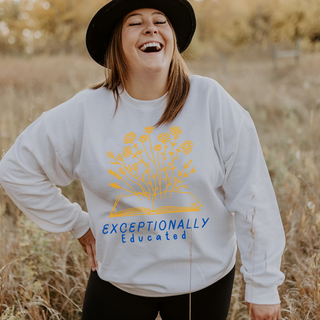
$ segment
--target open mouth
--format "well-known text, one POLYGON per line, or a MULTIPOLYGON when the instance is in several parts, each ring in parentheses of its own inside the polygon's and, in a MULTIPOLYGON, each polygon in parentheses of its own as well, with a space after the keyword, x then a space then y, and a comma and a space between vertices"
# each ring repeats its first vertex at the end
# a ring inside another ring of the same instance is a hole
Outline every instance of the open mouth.
POLYGON ((151 43, 147 43, 141 46, 140 49, 143 52, 149 53, 152 52, 159 52, 163 47, 160 43, 154 42, 149 42, 151 43))

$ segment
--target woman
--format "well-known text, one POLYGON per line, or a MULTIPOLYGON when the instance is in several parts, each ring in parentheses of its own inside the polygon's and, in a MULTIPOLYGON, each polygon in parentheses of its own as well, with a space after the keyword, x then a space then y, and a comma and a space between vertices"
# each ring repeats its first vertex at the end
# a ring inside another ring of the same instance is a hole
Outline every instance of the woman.
POLYGON ((243 264, 241 268, 246 284, 246 299, 252 319, 280 319, 280 302, 277 287, 284 279, 279 269, 284 242, 282 225, 274 193, 254 126, 249 115, 213 80, 198 76, 188 76, 181 54, 189 45, 195 30, 195 17, 191 5, 185 0, 113 0, 98 11, 90 23, 87 34, 87 48, 93 59, 100 64, 109 68, 106 80, 92 89, 84 90, 68 101, 44 114, 22 133, 0 164, 1 183, 20 209, 42 228, 52 232, 72 231, 88 255, 92 271, 89 280, 83 308, 83 319, 154 319, 159 311, 163 320, 178 319, 226 319, 229 307, 233 281, 236 249, 238 243, 243 264), (71 204, 54 185, 66 185, 78 178, 83 186, 89 213, 83 212, 78 204, 71 204))

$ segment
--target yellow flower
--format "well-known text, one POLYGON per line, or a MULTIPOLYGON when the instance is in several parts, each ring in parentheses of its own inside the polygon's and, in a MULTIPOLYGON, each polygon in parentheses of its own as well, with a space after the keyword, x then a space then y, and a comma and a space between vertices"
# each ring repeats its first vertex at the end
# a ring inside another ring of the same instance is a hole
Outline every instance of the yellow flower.
POLYGON ((172 140, 171 139, 171 138, 169 134, 167 133, 163 133, 158 136, 158 141, 164 143, 164 144, 172 140))
POLYGON ((148 133, 152 133, 154 129, 154 127, 150 126, 149 126, 145 128, 145 132, 148 133))
POLYGON ((155 151, 160 151, 162 148, 163 147, 159 144, 157 144, 154 148, 155 151))
POLYGON ((111 151, 107 153, 107 156, 110 158, 114 158, 114 155, 112 151, 111 151))
POLYGON ((124 139, 124 143, 126 144, 130 143, 134 143, 133 142, 136 138, 136 134, 132 132, 131 132, 127 134, 126 134, 124 138, 122 139, 124 139))
POLYGON ((118 189, 122 188, 116 183, 110 183, 109 185, 114 188, 118 189))
POLYGON ((128 158, 132 154, 132 150, 131 146, 126 146, 128 147, 124 147, 123 151, 123 155, 128 158))
POLYGON ((121 174, 125 175, 125 173, 126 173, 124 168, 120 168, 119 171, 121 174))
POLYGON ((140 142, 143 143, 148 140, 148 135, 142 135, 139 139, 140 142))
POLYGON ((182 130, 181 128, 177 126, 174 126, 170 128, 170 133, 175 136, 178 135, 182 134, 182 130))
POLYGON ((132 166, 134 170, 138 170, 139 164, 138 163, 134 163, 132 166))
POLYGON ((181 146, 181 148, 184 154, 186 154, 186 155, 190 153, 192 150, 193 143, 190 141, 185 141, 181 146))
POLYGON ((119 180, 123 180, 121 176, 117 173, 114 171, 110 169, 106 171, 110 172, 109 173, 109 174, 114 176, 119 180))
POLYGON ((116 175, 115 171, 114 171, 110 169, 106 170, 109 172, 109 175, 116 175))
POLYGON ((123 158, 121 154, 120 153, 117 157, 117 158, 119 161, 123 161, 123 158))

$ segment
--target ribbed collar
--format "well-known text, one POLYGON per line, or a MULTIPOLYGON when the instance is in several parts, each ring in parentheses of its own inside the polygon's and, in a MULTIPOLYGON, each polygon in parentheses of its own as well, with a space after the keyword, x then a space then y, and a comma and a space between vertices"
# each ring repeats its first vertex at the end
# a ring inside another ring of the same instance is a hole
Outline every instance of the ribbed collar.
POLYGON ((119 87, 119 92, 121 92, 120 96, 122 104, 134 109, 141 111, 152 111, 162 109, 166 107, 167 97, 167 93, 161 97, 157 99, 153 100, 139 100, 132 98, 124 88, 123 92, 121 87, 119 87))

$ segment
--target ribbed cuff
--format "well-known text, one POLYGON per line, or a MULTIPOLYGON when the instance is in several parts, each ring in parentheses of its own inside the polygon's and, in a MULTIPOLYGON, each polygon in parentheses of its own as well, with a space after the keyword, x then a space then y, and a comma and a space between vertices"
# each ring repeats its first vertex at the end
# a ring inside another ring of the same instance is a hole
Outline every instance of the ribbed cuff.
POLYGON ((89 215, 87 212, 81 211, 81 212, 78 217, 73 229, 69 231, 75 236, 73 237, 79 238, 83 236, 89 229, 90 228, 89 221, 89 215))
POLYGON ((257 304, 278 304, 280 303, 280 299, 278 291, 277 286, 272 287, 268 287, 254 286, 250 284, 246 284, 245 295, 245 300, 250 303, 257 304))

